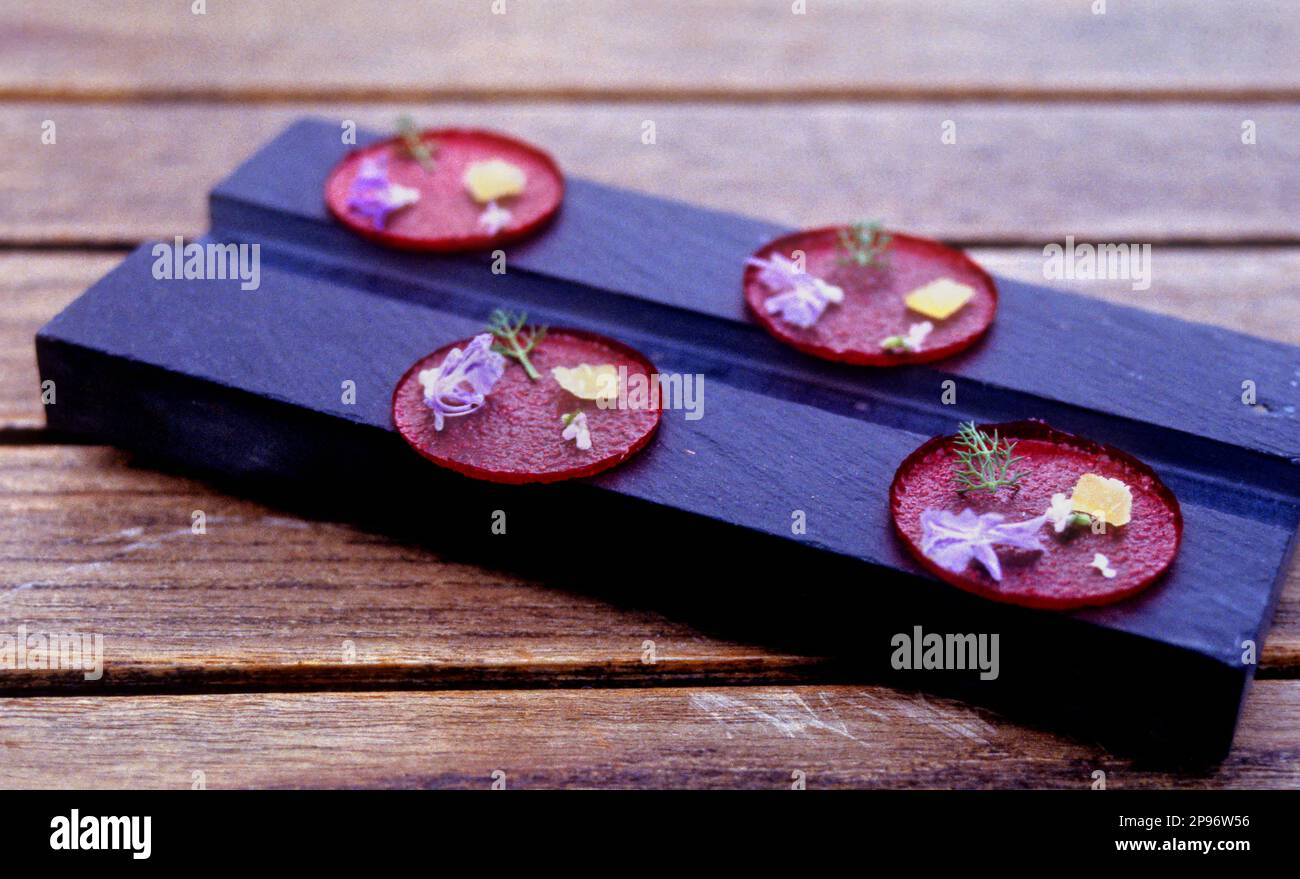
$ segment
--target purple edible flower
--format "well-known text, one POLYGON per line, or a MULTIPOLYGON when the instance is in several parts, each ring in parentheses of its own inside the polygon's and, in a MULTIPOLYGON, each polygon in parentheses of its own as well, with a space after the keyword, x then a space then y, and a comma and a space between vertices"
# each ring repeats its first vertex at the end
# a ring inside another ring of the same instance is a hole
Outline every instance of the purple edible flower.
POLYGON ((445 417, 455 417, 471 414, 484 404, 486 396, 502 376, 506 365, 505 357, 492 350, 493 338, 489 332, 474 337, 464 350, 455 347, 447 354, 440 366, 419 372, 418 379, 424 390, 424 402, 434 411, 435 431, 442 431, 445 417))
POLYGON ((842 303, 844 296, 842 289, 806 273, 794 262, 774 253, 769 260, 750 258, 747 263, 760 269, 758 276, 760 282, 777 294, 764 302, 764 310, 770 314, 779 313, 782 319, 796 327, 807 329, 816 323, 828 305, 842 303))
POLYGON ((350 209, 368 219, 375 228, 382 229, 389 214, 415 203, 420 199, 418 190, 391 182, 388 177, 387 157, 371 157, 362 158, 360 169, 349 189, 347 204, 350 209))
POLYGON ((784 257, 778 253, 773 253, 768 260, 752 257, 747 260, 748 265, 759 268, 758 279, 773 292, 783 292, 794 288, 805 273, 797 263, 784 257))
POLYGON ((944 510, 925 510, 921 516, 923 531, 921 546, 922 553, 940 567, 954 573, 963 573, 972 559, 978 561, 995 581, 1003 579, 1000 564, 993 546, 999 545, 1028 550, 1043 550, 1038 534, 1047 519, 1046 515, 1015 523, 1005 523, 1003 514, 993 512, 977 515, 968 507, 958 515, 944 510))

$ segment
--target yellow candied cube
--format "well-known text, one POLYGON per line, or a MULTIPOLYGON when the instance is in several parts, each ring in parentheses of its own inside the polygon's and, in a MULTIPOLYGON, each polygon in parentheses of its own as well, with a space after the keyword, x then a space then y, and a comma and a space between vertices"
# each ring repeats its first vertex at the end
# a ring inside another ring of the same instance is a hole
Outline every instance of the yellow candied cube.
POLYGON ((526 174, 521 168, 501 159, 492 159, 471 164, 466 170, 464 176, 464 183, 474 200, 480 203, 485 203, 505 197, 521 194, 526 184, 526 174))
POLYGON ((1074 511, 1082 512, 1113 526, 1123 526, 1131 521, 1132 497, 1130 488, 1121 480, 1088 473, 1081 476, 1075 485, 1071 499, 1071 506, 1074 511))
POLYGON ((581 399, 589 400, 612 399, 619 396, 619 380, 617 368, 610 364, 595 366, 584 363, 572 368, 560 367, 553 367, 551 371, 553 376, 563 389, 581 399))
POLYGON ((972 287, 942 277, 908 293, 904 300, 908 308, 935 320, 943 320, 950 316, 966 304, 976 293, 972 287))

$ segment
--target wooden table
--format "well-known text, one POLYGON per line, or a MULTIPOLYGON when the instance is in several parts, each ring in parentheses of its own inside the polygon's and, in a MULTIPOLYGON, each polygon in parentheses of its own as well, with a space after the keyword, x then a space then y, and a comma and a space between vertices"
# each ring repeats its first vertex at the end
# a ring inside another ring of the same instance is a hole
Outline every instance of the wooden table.
POLYGON ((140 241, 203 231, 207 189, 292 118, 310 112, 386 128, 404 111, 423 122, 484 124, 515 132, 550 148, 571 173, 802 226, 871 216, 966 247, 993 272, 1040 279, 1046 241, 1151 242, 1155 283, 1143 293, 1123 281, 1060 282, 1087 294, 1300 344, 1300 55, 1300 18, 1294 3, 1114 2, 1099 16, 1085 2, 808 2, 804 16, 780 0, 639 3, 507 1, 504 16, 482 2, 208 2, 201 16, 184 3, 51 1, 0 10, 0 122, 7 160, 0 170, 0 587, 0 630, 101 632, 114 687, 55 672, 0 672, 0 784, 7 786, 472 786, 557 786, 789 786, 801 772, 809 787, 1086 787, 1100 768, 1111 786, 1300 786, 1300 568, 1293 565, 1230 758, 1208 770, 1153 770, 1089 742, 1014 723, 959 701, 834 678, 822 660, 773 649, 736 619, 704 621, 646 595, 584 594, 439 557, 364 528, 307 517, 292 504, 257 504, 111 449, 72 444, 46 433, 31 348, 34 331, 140 241), (207 534, 191 532, 192 511, 205 511, 207 534), (43 121, 55 121, 56 144, 41 144, 43 121), (654 122, 655 144, 642 143, 644 122, 654 122))

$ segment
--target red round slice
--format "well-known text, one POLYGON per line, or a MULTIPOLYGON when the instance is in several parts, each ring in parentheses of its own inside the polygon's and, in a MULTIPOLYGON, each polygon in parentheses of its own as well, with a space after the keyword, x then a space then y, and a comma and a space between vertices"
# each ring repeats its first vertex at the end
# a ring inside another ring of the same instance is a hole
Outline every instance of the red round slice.
POLYGON ((981 490, 959 495, 953 485, 953 437, 937 437, 926 442, 904 460, 894 478, 890 492, 891 513, 896 532, 920 563, 937 577, 960 588, 988 598, 1027 607, 1061 609, 1108 604, 1132 596, 1152 584, 1172 564, 1181 543, 1182 516, 1177 499, 1148 466, 1124 452, 1052 428, 1036 420, 981 426, 985 432, 1016 441, 1014 453, 1025 458, 1016 466, 1028 471, 1018 489, 1000 488, 995 495, 981 490), (972 561, 960 575, 942 568, 923 554, 921 514, 927 509, 1004 513, 1007 522, 1025 521, 1045 513, 1055 492, 1070 496, 1077 479, 1086 472, 1124 481, 1132 492, 1132 515, 1128 525, 1107 527, 1101 534, 1086 526, 1071 525, 1059 536, 1048 521, 1038 535, 1045 551, 997 548, 1003 577, 999 583, 979 563, 972 561), (1091 564, 1096 552, 1105 555, 1117 575, 1109 580, 1091 564))
POLYGON ((429 173, 408 153, 400 137, 350 152, 332 171, 325 185, 325 202, 333 215, 358 235, 390 247, 411 250, 446 252, 481 249, 503 245, 529 236, 552 218, 562 202, 565 187, 563 175, 552 157, 532 145, 498 133, 472 129, 443 129, 422 131, 420 137, 430 148, 435 168, 429 173), (462 181, 466 170, 473 163, 499 158, 521 168, 527 177, 523 193, 501 199, 499 205, 512 213, 510 221, 497 233, 489 236, 479 225, 479 217, 485 206, 474 200, 462 181), (389 181, 415 189, 421 194, 417 202, 388 214, 383 229, 348 206, 349 191, 366 157, 386 158, 389 181))
POLYGON ((805 255, 805 272, 843 290, 844 302, 828 305, 816 323, 807 328, 798 327, 765 310, 766 300, 778 294, 759 279, 760 268, 747 264, 743 278, 744 295, 751 311, 772 335, 803 352, 829 360, 870 366, 890 366, 934 361, 951 356, 971 346, 991 325, 997 309, 997 289, 991 277, 964 254, 932 240, 892 233, 881 264, 867 267, 842 264, 838 237, 845 227, 826 227, 789 234, 770 242, 752 256, 768 260, 774 253, 792 261, 799 250, 805 255), (973 288, 976 293, 957 312, 940 321, 910 310, 903 298, 919 287, 944 277, 973 288), (935 326, 918 351, 888 351, 880 346, 883 339, 907 333, 911 325, 928 320, 935 326))
POLYGON ((398 383, 393 396, 393 420, 402 437, 425 458, 470 477, 501 483, 544 483, 589 476, 611 468, 630 458, 650 441, 661 419, 660 399, 643 394, 656 370, 640 353, 620 343, 584 331, 551 329, 528 357, 541 376, 534 382, 518 361, 507 357, 507 367, 480 409, 469 414, 445 419, 443 430, 437 432, 432 410, 426 405, 418 372, 437 366, 453 347, 465 348, 468 338, 444 346, 411 366, 398 383), (551 373, 553 366, 574 367, 582 364, 626 367, 626 408, 601 408, 596 401, 579 399, 560 386, 551 373), (579 409, 585 413, 593 448, 584 451, 562 438, 563 416, 579 409))

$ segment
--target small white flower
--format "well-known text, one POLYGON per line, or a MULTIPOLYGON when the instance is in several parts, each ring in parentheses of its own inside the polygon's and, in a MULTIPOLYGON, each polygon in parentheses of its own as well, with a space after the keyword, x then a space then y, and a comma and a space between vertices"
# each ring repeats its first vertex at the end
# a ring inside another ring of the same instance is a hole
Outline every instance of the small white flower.
POLYGON ((414 188, 391 182, 388 189, 388 200, 393 210, 401 209, 420 201, 420 192, 414 188))
POLYGON ((1046 512, 1047 517, 1051 522, 1056 533, 1063 533, 1075 516, 1071 500, 1063 493, 1055 493, 1052 497, 1051 504, 1046 512))
POLYGON ((1104 577, 1108 579, 1113 579, 1116 575, 1116 570, 1110 566, 1108 558, 1104 555, 1100 553, 1095 553, 1091 566, 1097 568, 1104 577))
POLYGON ((584 451, 590 450, 592 445, 585 412, 579 412, 570 419, 566 416, 562 416, 561 421, 567 421, 561 436, 564 441, 574 440, 577 448, 584 451))
POLYGON ((484 229, 488 235, 495 235, 511 221, 513 212, 499 206, 496 201, 489 201, 478 219, 478 225, 484 229))
POLYGON ((934 329, 933 323, 929 321, 924 321, 910 325, 908 333, 904 341, 907 348, 914 351, 919 350, 923 342, 934 329))
POLYGON ((910 325, 907 335, 897 335, 885 338, 880 343, 881 347, 888 350, 903 351, 919 351, 924 341, 934 329, 934 324, 928 320, 910 325))

